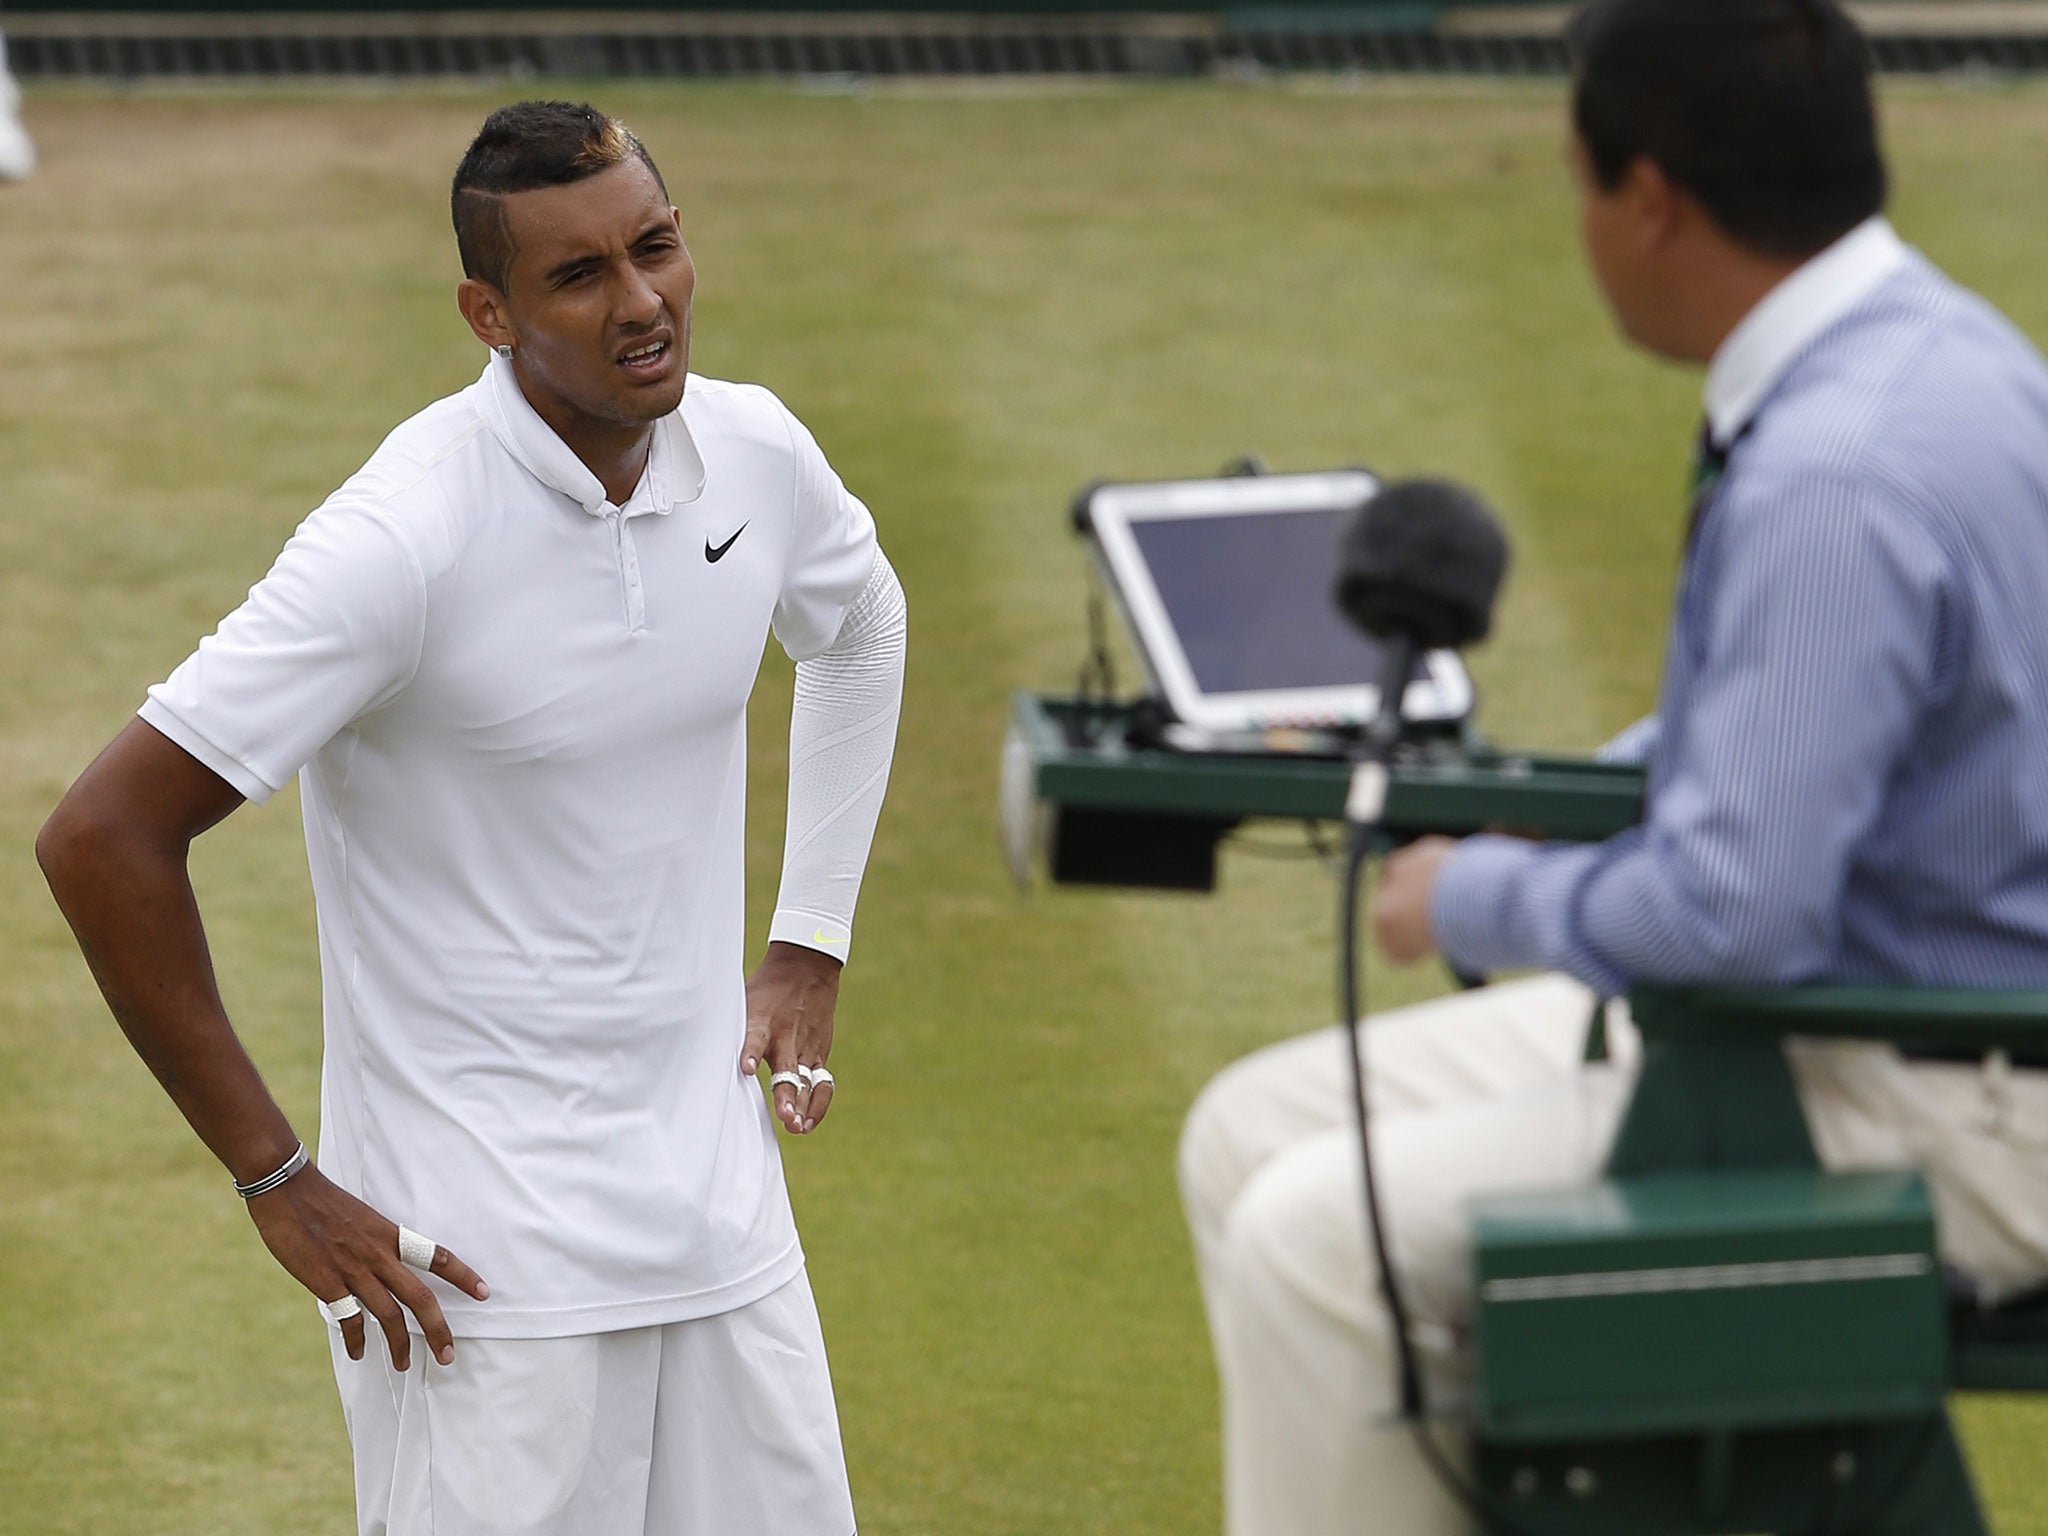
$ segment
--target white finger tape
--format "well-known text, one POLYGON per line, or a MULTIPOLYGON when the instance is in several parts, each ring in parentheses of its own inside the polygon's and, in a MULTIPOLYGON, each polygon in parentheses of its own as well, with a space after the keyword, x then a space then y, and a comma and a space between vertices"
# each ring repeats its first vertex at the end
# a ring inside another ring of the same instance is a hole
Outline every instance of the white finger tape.
POLYGON ((769 1081, 771 1090, 777 1085, 786 1084, 794 1088, 807 1087, 808 1083, 794 1071, 779 1071, 772 1074, 769 1081))
POLYGON ((401 1225, 398 1230, 398 1252, 401 1262, 410 1267, 421 1270, 431 1270, 437 1246, 432 1239, 401 1225))
POLYGON ((818 1087, 832 1086, 836 1081, 832 1073, 826 1067, 821 1066, 813 1070, 811 1077, 811 1085, 814 1089, 818 1087))
POLYGON ((809 1088, 814 1081, 814 1074, 812 1068, 805 1064, 799 1063, 795 1070, 802 1086, 809 1088))
POLYGON ((363 1309, 357 1297, 352 1294, 346 1294, 334 1302, 319 1301, 318 1305, 322 1313, 330 1322, 338 1324, 348 1318, 359 1315, 363 1309))

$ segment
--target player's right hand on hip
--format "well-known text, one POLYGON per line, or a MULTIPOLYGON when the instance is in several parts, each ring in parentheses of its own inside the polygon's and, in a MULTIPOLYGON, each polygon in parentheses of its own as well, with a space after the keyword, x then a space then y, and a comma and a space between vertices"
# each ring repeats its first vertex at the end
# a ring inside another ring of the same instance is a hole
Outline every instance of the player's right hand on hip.
MULTIPOLYGON (((411 1348, 405 1313, 414 1316, 434 1357, 445 1366, 454 1359, 454 1339, 438 1301, 422 1278, 400 1258, 400 1227, 308 1166, 277 1188, 248 1200, 248 1209, 262 1239, 277 1261, 337 1316, 350 1359, 361 1360, 365 1345, 365 1313, 377 1317, 395 1369, 408 1369, 411 1348), (359 1301, 360 1309, 341 1315, 349 1296, 359 1301)), ((430 1272, 481 1301, 489 1298, 489 1287, 469 1265, 443 1247, 434 1245, 430 1272)))

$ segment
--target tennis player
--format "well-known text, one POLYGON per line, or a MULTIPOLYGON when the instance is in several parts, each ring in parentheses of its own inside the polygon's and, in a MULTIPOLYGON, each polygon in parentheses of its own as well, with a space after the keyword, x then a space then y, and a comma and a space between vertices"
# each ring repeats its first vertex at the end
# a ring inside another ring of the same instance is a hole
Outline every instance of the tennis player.
POLYGON ((352 1445, 360 1530, 397 1536, 851 1536, 854 1520, 823 1344, 773 1133, 811 1134, 834 1101, 829 1055, 840 971, 893 752, 904 659, 905 603, 865 506, 844 488, 806 429, 767 390, 688 375, 693 270, 676 211, 648 151, 618 122, 584 105, 526 101, 491 114, 453 178, 461 312, 488 355, 477 382, 406 421, 297 531, 269 572, 75 783, 37 841, 52 886, 127 1036, 231 1176, 269 1250, 322 1306, 352 1445), (194 836, 299 777, 319 927, 326 1023, 319 1158, 313 1161, 239 1045, 218 997, 185 860, 194 836), (797 662, 783 881, 764 959, 743 973, 745 706, 770 631, 797 662))

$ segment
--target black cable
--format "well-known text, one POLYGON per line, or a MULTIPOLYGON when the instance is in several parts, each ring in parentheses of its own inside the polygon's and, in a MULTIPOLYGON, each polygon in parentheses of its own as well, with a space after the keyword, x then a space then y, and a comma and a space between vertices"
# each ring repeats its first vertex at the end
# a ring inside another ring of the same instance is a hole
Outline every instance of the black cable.
POLYGON ((1364 986, 1357 929, 1360 874, 1376 849, 1377 835, 1372 826, 1355 824, 1350 827, 1348 853, 1341 888, 1338 946, 1340 959, 1340 1026, 1346 1037, 1352 1076, 1354 1114, 1359 1129, 1366 1223, 1397 1355, 1400 1385, 1400 1417, 1411 1426, 1418 1449, 1438 1481, 1481 1530, 1500 1536, 1530 1536, 1459 1473, 1430 1434, 1418 1365, 1405 1302, 1391 1260, 1378 1195, 1365 1081, 1362 1030, 1364 986))
POLYGON ((1325 834, 1324 824, 1319 821, 1310 820, 1303 823, 1306 840, 1312 852, 1318 857, 1326 861, 1338 850, 1325 834))
POLYGON ((1094 702, 1106 705, 1114 698, 1117 686, 1115 667, 1110 647, 1103 584, 1100 570, 1091 563, 1086 612, 1089 646, 1077 682, 1077 691, 1083 703, 1094 702))
POLYGON ((1257 837, 1243 830, 1226 833, 1222 841, 1234 851, 1258 857, 1284 860, 1313 859, 1327 862, 1336 850, 1324 833, 1322 823, 1306 819, 1301 824, 1304 836, 1301 843, 1284 842, 1257 837))
POLYGON ((1380 1211, 1366 1091, 1360 1020, 1359 952, 1357 927, 1360 875, 1375 848, 1375 832, 1370 826, 1353 826, 1341 895, 1339 944, 1341 1009, 1338 1022, 1345 1035, 1351 1070, 1354 1112, 1360 1135, 1362 1176, 1368 1232, 1395 1343, 1399 1371, 1400 1417, 1412 1421, 1421 1417, 1422 1405, 1420 1375, 1408 1326, 1407 1308, 1394 1272, 1380 1211))
POLYGON ((1467 1482, 1432 1435, 1429 1420, 1419 1417, 1412 1425, 1413 1437, 1427 1464, 1440 1483, 1464 1509, 1478 1530, 1498 1536, 1527 1536, 1522 1528, 1515 1525, 1489 1502, 1484 1491, 1467 1482))

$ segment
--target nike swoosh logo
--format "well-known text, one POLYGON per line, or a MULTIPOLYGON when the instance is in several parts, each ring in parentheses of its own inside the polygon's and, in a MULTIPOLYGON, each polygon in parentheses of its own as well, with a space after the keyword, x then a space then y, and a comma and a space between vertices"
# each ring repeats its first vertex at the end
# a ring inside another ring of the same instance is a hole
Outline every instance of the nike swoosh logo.
POLYGON ((714 547, 707 538, 705 549, 706 562, 717 563, 729 551, 748 525, 744 523, 725 542, 714 547))
POLYGON ((822 928, 814 930, 813 943, 837 944, 846 942, 846 935, 829 935, 822 928))

